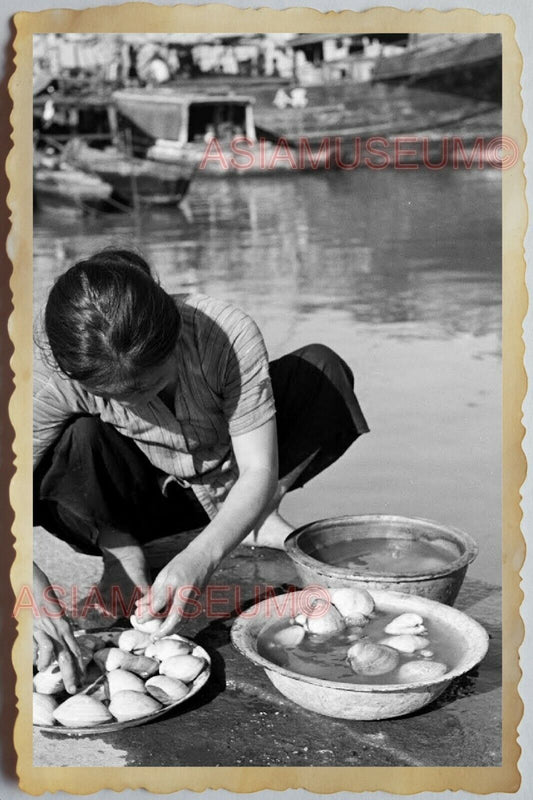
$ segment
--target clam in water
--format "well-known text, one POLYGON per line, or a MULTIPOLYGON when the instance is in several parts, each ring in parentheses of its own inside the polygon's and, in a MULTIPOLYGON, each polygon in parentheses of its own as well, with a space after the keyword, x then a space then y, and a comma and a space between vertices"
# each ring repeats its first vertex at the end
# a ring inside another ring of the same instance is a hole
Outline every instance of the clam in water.
POLYGON ((304 675, 327 680, 360 684, 400 684, 421 682, 439 678, 453 668, 458 656, 457 645, 452 630, 415 614, 396 615, 376 610, 373 603, 360 602, 360 597, 351 602, 347 592, 368 594, 362 589, 350 589, 337 596, 341 599, 339 604, 349 616, 341 616, 341 624, 336 617, 340 610, 332 605, 336 614, 323 615, 322 627, 316 633, 302 614, 294 619, 275 622, 262 631, 257 641, 258 653, 272 662, 304 675))

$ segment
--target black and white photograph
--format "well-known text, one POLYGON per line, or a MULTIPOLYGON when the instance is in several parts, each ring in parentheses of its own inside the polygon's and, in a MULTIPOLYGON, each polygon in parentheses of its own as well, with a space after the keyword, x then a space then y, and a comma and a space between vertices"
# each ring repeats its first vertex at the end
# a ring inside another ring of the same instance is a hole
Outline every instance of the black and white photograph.
POLYGON ((502 37, 495 33, 302 33, 42 33, 33 35, 33 602, 33 763, 34 767, 497 767, 502 763, 502 178, 519 161, 518 145, 502 134, 502 37))

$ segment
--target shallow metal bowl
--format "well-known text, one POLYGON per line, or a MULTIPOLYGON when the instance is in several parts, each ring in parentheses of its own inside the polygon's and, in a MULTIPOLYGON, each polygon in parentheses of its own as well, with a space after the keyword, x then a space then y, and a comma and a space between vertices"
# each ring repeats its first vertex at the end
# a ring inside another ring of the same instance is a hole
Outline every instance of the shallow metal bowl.
MULTIPOLYGON (((109 722, 91 727, 69 727, 58 724, 50 726, 34 725, 35 730, 70 737, 93 735, 101 735, 122 730, 126 728, 139 726, 157 719, 170 712, 181 704, 185 703, 202 688, 209 678, 211 667, 211 658, 205 649, 191 640, 179 635, 175 634, 168 637, 183 641, 193 646, 192 654, 205 660, 206 664, 203 670, 191 684, 188 694, 179 700, 165 706, 152 714, 131 720, 109 722)), ((92 630, 75 632, 78 637, 88 634, 102 639, 106 646, 117 646, 118 638, 125 628, 97 632, 92 630)))
POLYGON ((386 515, 366 515, 362 516, 345 516, 317 521, 299 528, 290 535, 285 542, 286 551, 293 562, 303 585, 318 584, 328 587, 353 586, 369 589, 385 589, 419 595, 448 604, 453 605, 465 576, 468 565, 476 558, 478 551, 477 544, 469 535, 458 529, 442 525, 429 520, 386 515), (326 563, 321 557, 321 551, 336 543, 362 538, 383 538, 416 540, 437 544, 450 552, 454 561, 428 572, 412 571, 402 575, 370 572, 326 563))
POLYGON ((233 644, 244 656, 265 669, 267 676, 282 694, 304 708, 329 717, 357 720, 387 719, 411 713, 429 704, 445 690, 452 680, 469 671, 485 657, 488 647, 488 634, 481 625, 462 612, 443 604, 424 598, 401 593, 370 589, 377 610, 394 613, 415 612, 436 624, 441 624, 454 631, 456 647, 455 665, 440 678, 410 683, 394 684, 360 684, 332 681, 303 675, 269 661, 258 652, 257 643, 259 635, 282 618, 290 618, 300 602, 304 606, 309 602, 308 593, 304 591, 293 593, 289 602, 283 602, 289 595, 264 600, 238 617, 232 628, 231 635, 233 644))

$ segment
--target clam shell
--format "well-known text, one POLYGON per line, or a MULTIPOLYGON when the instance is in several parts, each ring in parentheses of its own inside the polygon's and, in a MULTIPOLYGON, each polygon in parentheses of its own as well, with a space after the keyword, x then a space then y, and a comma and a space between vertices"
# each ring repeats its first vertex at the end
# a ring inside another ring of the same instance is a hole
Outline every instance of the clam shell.
POLYGON ((368 676, 381 675, 390 672, 396 668, 399 662, 400 657, 397 651, 381 644, 376 644, 369 642, 361 641, 351 645, 348 651, 347 656, 353 671, 357 674, 368 676))
POLYGON ((84 648, 90 652, 94 652, 106 646, 99 637, 89 634, 84 634, 76 638, 80 648, 84 648))
POLYGON ((424 619, 417 613, 408 612, 400 615, 392 620, 384 629, 384 632, 392 635, 406 633, 412 633, 414 628, 419 628, 420 626, 424 627, 424 619))
POLYGON ((102 670, 109 671, 125 667, 126 664, 133 656, 121 649, 114 647, 109 647, 97 651, 94 655, 94 661, 100 666, 102 670))
POLYGON ((397 672, 398 681, 407 683, 437 679, 443 676, 447 671, 447 666, 441 662, 414 660, 401 665, 397 672))
POLYGON ((157 632, 163 623, 164 619, 153 618, 143 623, 139 622, 135 614, 130 616, 130 622, 133 628, 146 633, 151 634, 157 633, 157 632))
POLYGON ((364 624, 367 617, 374 611, 374 601, 368 591, 358 588, 341 587, 330 589, 330 593, 331 601, 340 613, 348 622, 358 624, 364 624))
POLYGON ((33 725, 55 725, 55 720, 52 714, 57 707, 58 703, 52 695, 33 692, 33 725))
POLYGON ((135 655, 118 648, 107 648, 94 654, 94 659, 101 668, 108 672, 118 669, 123 669, 134 673, 143 678, 146 678, 157 673, 159 665, 156 660, 140 655, 135 655))
POLYGON ((177 679, 169 677, 165 675, 157 675, 146 681, 146 691, 157 700, 165 705, 175 702, 183 698, 189 693, 189 689, 185 683, 177 679))
POLYGON ((109 710, 114 717, 120 722, 139 718, 150 715, 161 709, 161 704, 148 694, 127 690, 117 692, 113 697, 109 705, 109 710))
POLYGON ((33 686, 36 693, 47 695, 57 694, 65 690, 65 688, 59 665, 57 663, 53 663, 43 670, 37 673, 33 679, 33 686))
POLYGON ((157 673, 159 669, 159 662, 154 659, 143 656, 132 656, 130 661, 124 664, 124 668, 131 672, 132 672, 145 679, 157 673))
POLYGON ((404 630, 398 631, 392 635, 427 635, 427 629, 422 625, 418 625, 420 626, 416 626, 409 628, 405 628, 404 630))
POLYGON ((177 655, 164 660, 159 667, 160 674, 183 681, 184 683, 188 683, 192 681, 198 676, 205 666, 205 660, 196 656, 190 655, 177 655))
POLYGON ((108 673, 107 678, 108 691, 111 698, 120 691, 128 690, 143 693, 145 692, 145 685, 143 680, 137 675, 124 669, 117 669, 108 673))
POLYGON ((345 625, 344 619, 334 605, 330 604, 322 600, 318 600, 315 604, 313 611, 307 618, 306 627, 309 632, 316 635, 331 635, 344 629, 345 625))
POLYGON ((380 644, 392 648, 403 653, 413 653, 418 650, 424 650, 429 644, 429 640, 423 637, 410 634, 400 634, 388 637, 380 641, 380 644))
POLYGON ((294 624, 277 630, 272 636, 272 642, 285 648, 292 648, 297 646, 302 642, 305 637, 305 631, 303 627, 299 625, 294 624))
POLYGON ((71 697, 57 707, 53 714, 54 718, 61 724, 67 727, 90 727, 104 723, 112 720, 111 714, 103 703, 90 696, 79 694, 71 697))
POLYGON ((118 647, 122 650, 136 654, 142 654, 151 643, 151 634, 132 628, 121 633, 118 640, 118 647))
POLYGON ((177 639, 167 638, 165 637, 154 643, 151 643, 146 649, 145 654, 146 656, 157 660, 162 661, 175 655, 188 655, 191 651, 191 646, 186 642, 177 639))

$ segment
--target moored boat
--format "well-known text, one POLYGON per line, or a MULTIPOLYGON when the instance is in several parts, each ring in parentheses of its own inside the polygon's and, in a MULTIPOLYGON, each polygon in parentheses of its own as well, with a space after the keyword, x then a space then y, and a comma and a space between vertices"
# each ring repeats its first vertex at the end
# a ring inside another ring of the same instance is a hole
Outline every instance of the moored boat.
POLYGON ((173 164, 164 164, 149 158, 142 158, 129 155, 114 145, 101 150, 90 146, 79 139, 72 139, 63 152, 64 159, 71 165, 94 175, 111 186, 114 199, 129 205, 170 205, 179 204, 187 193, 197 165, 193 159, 183 159, 173 164))
POLYGON ((410 34, 407 47, 403 51, 387 57, 381 57, 375 66, 373 77, 374 81, 407 82, 412 85, 421 85, 434 90, 455 93, 479 99, 486 99, 501 103, 501 71, 502 43, 500 34, 410 34))
POLYGON ((314 169, 324 165, 318 159, 313 165, 307 162, 300 165, 297 153, 287 145, 258 138, 254 119, 253 98, 235 93, 186 93, 171 89, 145 90, 120 90, 113 94, 113 105, 110 111, 112 122, 111 126, 117 138, 126 136, 131 144, 132 152, 137 157, 148 158, 169 164, 198 161, 198 176, 254 175, 310 167, 314 169))
POLYGON ((68 206, 75 210, 79 210, 108 200, 112 193, 112 186, 97 176, 88 174, 84 171, 63 163, 56 166, 47 166, 37 163, 34 169, 33 178, 34 204, 38 208, 53 206, 68 206))

